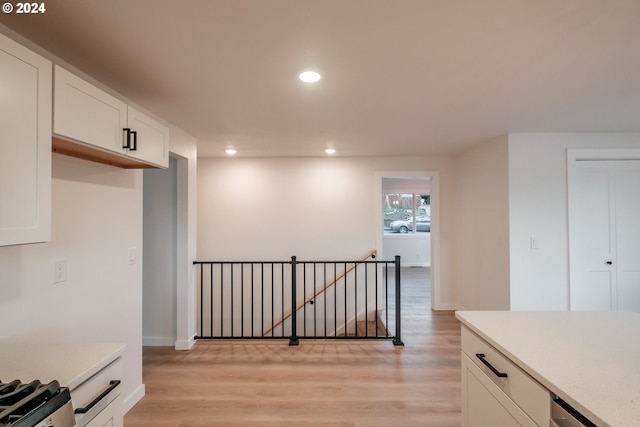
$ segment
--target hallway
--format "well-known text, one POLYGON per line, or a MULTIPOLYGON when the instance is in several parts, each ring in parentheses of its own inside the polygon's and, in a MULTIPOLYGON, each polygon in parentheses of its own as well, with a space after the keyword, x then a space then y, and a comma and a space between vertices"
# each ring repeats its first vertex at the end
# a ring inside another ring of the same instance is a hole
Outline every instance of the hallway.
POLYGON ((146 386, 146 395, 125 417, 125 427, 168 426, 193 427, 246 426, 460 426, 460 327, 452 312, 434 312, 429 309, 429 270, 422 268, 402 268, 403 347, 396 347, 389 341, 302 341, 299 347, 289 347, 285 341, 200 342, 189 352, 178 352, 166 347, 148 347, 144 349, 143 381, 146 386))

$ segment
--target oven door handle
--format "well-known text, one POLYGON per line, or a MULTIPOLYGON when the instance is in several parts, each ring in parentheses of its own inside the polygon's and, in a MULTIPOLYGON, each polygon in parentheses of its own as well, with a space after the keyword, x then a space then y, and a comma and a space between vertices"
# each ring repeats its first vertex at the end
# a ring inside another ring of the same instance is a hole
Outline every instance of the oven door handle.
POLYGON ((117 387, 120 385, 121 381, 119 380, 113 380, 109 383, 110 385, 104 391, 86 406, 81 408, 75 409, 74 414, 83 414, 88 412, 102 400, 106 396, 117 387))

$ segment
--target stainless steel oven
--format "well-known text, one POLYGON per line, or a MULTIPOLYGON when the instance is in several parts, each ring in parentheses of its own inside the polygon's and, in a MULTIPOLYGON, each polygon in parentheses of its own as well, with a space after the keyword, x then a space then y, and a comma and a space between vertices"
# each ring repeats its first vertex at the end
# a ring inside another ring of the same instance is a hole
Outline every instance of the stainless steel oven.
POLYGON ((61 387, 57 381, 44 384, 37 380, 29 383, 23 383, 18 380, 7 382, 0 381, 0 427, 73 427, 75 422, 69 388, 61 387))
POLYGON ((597 427, 597 426, 574 408, 563 400, 557 397, 553 397, 551 405, 551 416, 550 427, 597 427))

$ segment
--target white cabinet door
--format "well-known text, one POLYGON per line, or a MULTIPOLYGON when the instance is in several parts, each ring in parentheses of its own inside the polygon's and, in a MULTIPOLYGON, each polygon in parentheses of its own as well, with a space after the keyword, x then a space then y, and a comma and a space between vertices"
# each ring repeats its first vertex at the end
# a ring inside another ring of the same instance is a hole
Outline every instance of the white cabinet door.
POLYGON ((168 168, 169 160, 168 156, 169 148, 169 129, 165 126, 133 108, 129 106, 128 111, 128 127, 131 131, 136 132, 136 145, 128 150, 128 155, 164 168, 168 168))
POLYGON ((517 426, 536 427, 535 423, 498 387, 463 353, 462 358, 462 410, 463 418, 462 427, 513 427, 517 426))
POLYGON ((129 168, 155 166, 168 168, 169 129, 165 126, 129 106, 124 102, 56 65, 54 88, 54 110, 53 133, 64 141, 73 141, 75 145, 56 140, 55 150, 61 153, 129 168))
POLYGON ((61 137, 78 142, 84 143, 110 151, 124 154, 123 148, 124 134, 123 129, 127 127, 127 105, 123 102, 60 67, 55 66, 54 109, 53 132, 61 137))
POLYGON ((3 35, 0 35, 0 246, 39 242, 50 240, 51 218, 51 109, 52 67, 51 62, 43 58, 3 35))

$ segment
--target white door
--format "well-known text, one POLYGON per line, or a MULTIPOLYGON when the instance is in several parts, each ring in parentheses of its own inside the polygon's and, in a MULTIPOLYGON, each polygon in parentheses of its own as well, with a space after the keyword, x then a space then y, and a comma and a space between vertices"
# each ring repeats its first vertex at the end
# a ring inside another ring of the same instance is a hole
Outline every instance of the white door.
POLYGON ((640 312, 640 160, 582 160, 576 162, 570 193, 570 309, 575 310, 630 310, 640 312))

